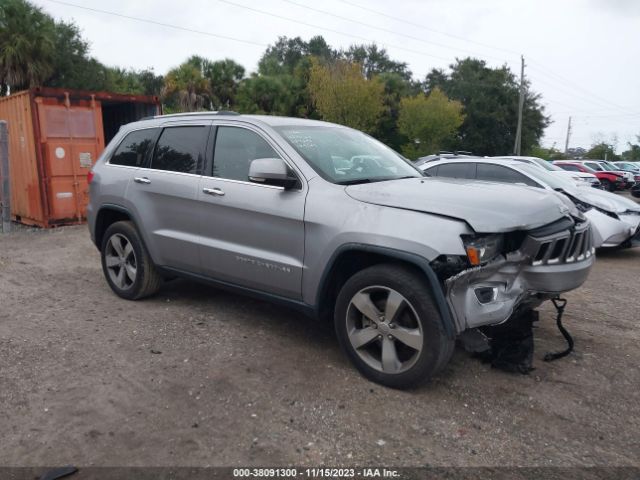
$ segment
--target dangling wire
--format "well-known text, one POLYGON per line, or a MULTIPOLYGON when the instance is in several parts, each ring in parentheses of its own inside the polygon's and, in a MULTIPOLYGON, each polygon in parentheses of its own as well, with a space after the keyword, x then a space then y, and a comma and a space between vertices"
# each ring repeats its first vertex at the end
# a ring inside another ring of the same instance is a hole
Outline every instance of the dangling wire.
POLYGON ((573 351, 574 343, 573 339, 569 333, 562 324, 562 317, 568 300, 559 297, 552 298, 551 300, 557 312, 556 323, 558 328, 569 346, 565 350, 558 352, 549 352, 544 357, 544 361, 548 362, 553 361, 566 356, 573 351))

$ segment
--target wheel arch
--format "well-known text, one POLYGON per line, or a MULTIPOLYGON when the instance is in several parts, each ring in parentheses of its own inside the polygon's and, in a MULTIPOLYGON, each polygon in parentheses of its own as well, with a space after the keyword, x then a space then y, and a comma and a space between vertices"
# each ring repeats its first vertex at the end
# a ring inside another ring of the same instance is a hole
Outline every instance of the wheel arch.
POLYGON ((331 319, 336 298, 340 289, 350 276, 365 268, 382 263, 392 263, 407 266, 423 274, 430 286, 432 294, 440 314, 444 330, 451 339, 455 338, 455 329, 452 317, 443 291, 437 276, 431 267, 427 259, 415 254, 387 247, 356 243, 344 244, 336 250, 327 264, 322 274, 316 296, 315 307, 317 316, 324 319, 331 319))
POLYGON ((144 231, 140 228, 137 220, 130 210, 120 205, 114 204, 103 204, 99 210, 96 216, 93 239, 96 246, 100 251, 104 235, 109 226, 118 221, 129 221, 133 223, 140 237, 143 244, 149 253, 150 257, 154 259, 153 253, 149 250, 144 231))

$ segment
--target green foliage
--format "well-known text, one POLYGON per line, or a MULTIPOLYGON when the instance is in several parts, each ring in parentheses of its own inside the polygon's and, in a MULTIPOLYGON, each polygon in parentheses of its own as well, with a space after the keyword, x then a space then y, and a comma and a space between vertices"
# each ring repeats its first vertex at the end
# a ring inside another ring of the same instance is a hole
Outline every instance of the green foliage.
POLYGON ((525 152, 525 155, 536 157, 551 161, 565 159, 569 158, 568 156, 558 150, 554 148, 545 148, 539 145, 535 145, 525 152))
POLYGON ((419 157, 434 153, 440 150, 446 143, 452 139, 465 119, 461 102, 451 100, 438 88, 434 88, 428 96, 421 93, 416 96, 403 98, 400 103, 400 110, 398 123, 400 132, 410 140, 402 148, 403 155, 415 160, 419 157))
POLYGON ((10 88, 14 92, 23 89, 41 85, 53 71, 53 66, 50 60, 54 51, 54 42, 53 38, 54 24, 53 20, 40 9, 22 0, 3 0, 0 4, 0 94, 6 94, 10 88))
POLYGON ((295 97, 290 90, 289 85, 293 78, 289 75, 252 75, 241 83, 238 90, 237 99, 238 110, 243 113, 285 115, 290 115, 295 108, 295 97))
POLYGON ((628 142, 629 149, 625 151, 621 154, 621 159, 631 161, 640 161, 640 134, 636 138, 638 144, 633 144, 635 143, 628 142))
POLYGON ((239 85, 245 74, 245 68, 230 58, 222 60, 211 62, 207 61, 203 66, 203 75, 209 81, 210 87, 211 99, 214 109, 221 110, 227 110, 232 109, 236 102, 236 97, 239 85))
POLYGON ((210 103, 211 91, 209 81, 203 76, 203 70, 206 60, 201 57, 193 56, 177 67, 170 70, 165 77, 165 82, 162 95, 167 105, 175 111, 184 112, 196 111, 211 107, 210 103))
POLYGON ((404 80, 410 82, 412 78, 412 74, 406 63, 391 60, 385 49, 381 49, 374 43, 369 45, 352 45, 343 55, 344 59, 351 63, 356 63, 362 66, 363 73, 367 79, 371 79, 375 76, 384 73, 396 74, 404 80))
MULTIPOLYGON (((452 66, 449 74, 440 70, 433 70, 427 75, 425 86, 427 92, 436 87, 440 87, 448 97, 462 102, 466 116, 457 139, 450 148, 469 151, 482 155, 502 155, 512 153, 515 140, 519 92, 519 85, 517 79, 506 66, 498 68, 488 68, 483 60, 467 58, 462 60, 458 60, 452 66)), ((527 83, 523 114, 522 151, 528 151, 538 143, 550 120, 544 114, 544 108, 540 103, 540 95, 531 91, 527 83)))
POLYGON ((621 159, 615 152, 613 146, 604 142, 599 143, 595 144, 586 152, 585 158, 590 159, 599 159, 601 160, 606 158, 609 161, 613 161, 621 159))
POLYGON ((318 111, 324 120, 346 125, 363 131, 371 133, 376 129, 378 121, 384 109, 383 99, 384 85, 378 78, 367 79, 362 75, 360 65, 341 60, 325 65, 321 64, 319 60, 313 59, 311 68, 308 87, 312 99, 318 111))

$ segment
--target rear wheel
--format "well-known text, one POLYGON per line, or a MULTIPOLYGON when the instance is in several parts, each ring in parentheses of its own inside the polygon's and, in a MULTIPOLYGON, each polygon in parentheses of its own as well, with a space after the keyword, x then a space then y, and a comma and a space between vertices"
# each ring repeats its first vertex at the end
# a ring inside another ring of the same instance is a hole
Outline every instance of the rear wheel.
POLYGON ((108 227, 103 238, 101 253, 103 272, 110 287, 120 297, 131 300, 139 299, 151 295, 157 291, 162 283, 162 279, 155 267, 133 223, 129 221, 118 221, 108 227))
POLYGON ((404 267, 393 265, 378 265, 366 269, 356 274, 347 281, 339 293, 335 309, 335 327, 340 345, 358 370, 369 379, 393 388, 408 388, 427 381, 447 363, 453 351, 454 341, 448 338, 443 329, 439 312, 431 297, 429 285, 422 276, 404 267))

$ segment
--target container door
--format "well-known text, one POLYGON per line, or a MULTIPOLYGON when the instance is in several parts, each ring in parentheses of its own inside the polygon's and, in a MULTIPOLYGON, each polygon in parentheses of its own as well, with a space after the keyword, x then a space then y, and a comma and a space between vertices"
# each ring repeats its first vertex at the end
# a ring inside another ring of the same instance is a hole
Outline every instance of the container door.
POLYGON ((65 221, 80 221, 84 220, 88 198, 87 173, 96 161, 98 154, 104 149, 103 142, 100 106, 99 101, 85 106, 72 105, 68 106, 55 103, 49 103, 52 99, 46 99, 46 103, 41 98, 37 99, 41 139, 49 207, 50 223, 65 221))

